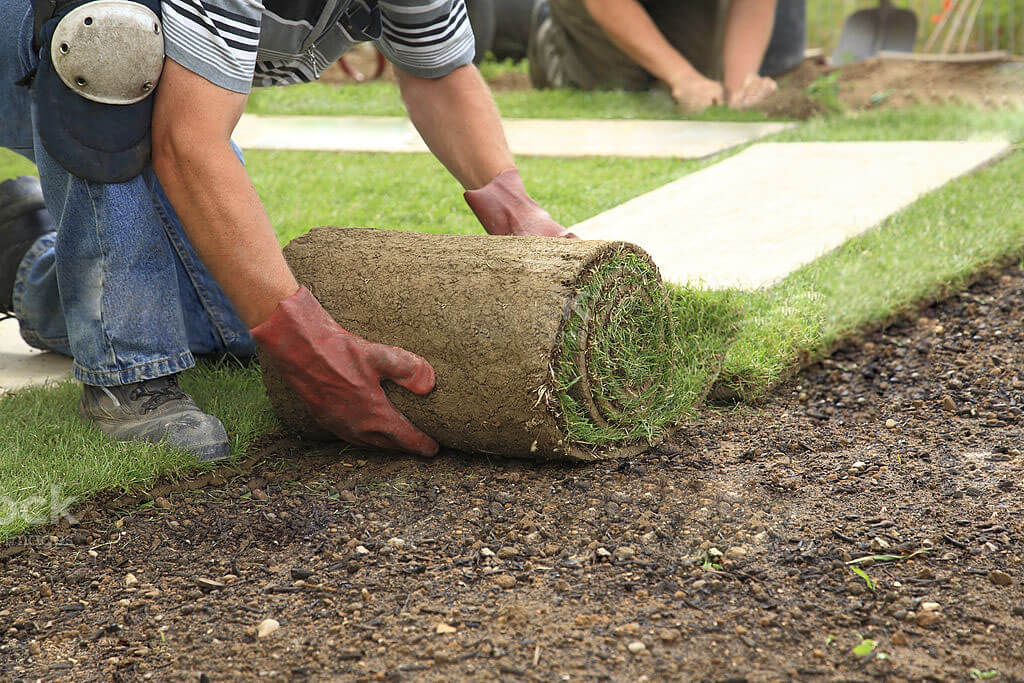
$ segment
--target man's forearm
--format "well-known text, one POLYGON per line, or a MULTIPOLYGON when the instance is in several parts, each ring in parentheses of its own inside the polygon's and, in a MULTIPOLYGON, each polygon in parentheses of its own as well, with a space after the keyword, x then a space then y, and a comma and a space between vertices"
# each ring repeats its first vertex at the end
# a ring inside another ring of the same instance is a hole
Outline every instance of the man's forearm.
POLYGON ((403 99, 411 119, 431 151, 466 189, 473 190, 484 186, 502 172, 514 166, 497 109, 486 85, 474 66, 466 65, 439 79, 423 79, 395 69, 403 99))
POLYGON ((728 12, 723 40, 723 54, 724 84, 727 91, 735 91, 743 87, 747 78, 758 73, 773 30, 776 0, 731 0, 728 12))
POLYGON ((215 88, 171 60, 167 60, 154 108, 153 131, 153 167, 190 240, 204 264, 215 278, 246 324, 251 328, 267 319, 280 301, 295 293, 299 288, 284 259, 266 213, 244 168, 230 146, 230 134, 244 105, 244 97, 215 88))
POLYGON ((699 74, 686 59, 668 41, 643 7, 637 0, 584 0, 584 5, 594 20, 606 34, 624 53, 657 78, 671 86, 682 80, 694 78, 699 74))

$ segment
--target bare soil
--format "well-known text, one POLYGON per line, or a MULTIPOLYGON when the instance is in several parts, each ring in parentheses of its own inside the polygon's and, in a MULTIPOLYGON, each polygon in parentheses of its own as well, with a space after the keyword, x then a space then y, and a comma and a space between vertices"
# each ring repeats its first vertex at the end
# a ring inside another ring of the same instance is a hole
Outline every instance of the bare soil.
POLYGON ((807 59, 800 66, 778 79, 779 91, 756 109, 772 116, 804 119, 827 110, 821 97, 813 97, 807 90, 816 81, 837 72, 837 102, 848 110, 862 110, 882 107, 897 109, 926 104, 966 104, 987 108, 1024 107, 1024 62, 984 63, 941 63, 872 59, 837 69, 828 66, 823 59, 807 59))
POLYGON ((305 445, 279 440, 243 464, 187 481, 83 506, 77 518, 10 542, 0 554, 0 678, 7 680, 230 680, 257 676, 281 680, 758 680, 807 679, 965 680, 974 675, 1024 681, 1024 456, 1021 451, 1024 354, 1024 273, 1016 266, 845 349, 801 374, 763 406, 711 411, 658 450, 625 460, 570 466, 445 453, 436 461, 354 452, 309 452, 305 445), (254 630, 265 619, 277 620, 280 630, 258 639, 254 630))

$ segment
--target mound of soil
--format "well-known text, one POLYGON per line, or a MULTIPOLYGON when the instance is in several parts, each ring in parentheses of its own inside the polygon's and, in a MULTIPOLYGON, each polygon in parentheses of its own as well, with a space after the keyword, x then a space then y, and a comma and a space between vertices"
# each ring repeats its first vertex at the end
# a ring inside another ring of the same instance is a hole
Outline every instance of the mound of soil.
POLYGON ((807 59, 796 69, 778 79, 779 91, 756 109, 771 116, 804 119, 827 110, 822 95, 812 97, 807 89, 815 82, 836 73, 835 102, 847 109, 858 110, 882 107, 897 108, 926 104, 968 104, 987 108, 1010 107, 1024 107, 1024 62, 990 63, 945 63, 874 59, 837 69, 830 67, 821 59, 807 59))
POLYGON ((361 680, 618 680, 967 679, 972 675, 1024 678, 1024 456, 1021 451, 1024 354, 1024 271, 1013 268, 811 367, 763 406, 709 414, 660 449, 629 460, 578 466, 448 455, 432 461, 349 452, 304 453, 288 442, 273 443, 250 463, 152 492, 152 504, 125 497, 77 510, 79 517, 7 544, 0 582, 0 674, 4 679, 231 680, 238 678, 361 680))

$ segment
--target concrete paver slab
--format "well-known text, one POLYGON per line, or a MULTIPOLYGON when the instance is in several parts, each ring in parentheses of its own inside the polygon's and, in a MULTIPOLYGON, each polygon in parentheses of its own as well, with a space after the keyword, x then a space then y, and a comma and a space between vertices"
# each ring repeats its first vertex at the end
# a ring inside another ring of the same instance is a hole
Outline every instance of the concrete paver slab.
POLYGON ((59 381, 70 377, 72 359, 53 353, 42 352, 28 346, 22 339, 19 333, 17 321, 10 319, 0 322, 0 394, 29 385, 42 384, 51 381, 59 381))
MULTIPOLYGON (((503 123, 513 154, 569 157, 596 156, 683 158, 700 158, 786 129, 796 124, 777 122, 702 122, 680 121, 505 119, 503 123)), ((242 118, 234 132, 234 141, 244 149, 273 149, 363 152, 428 152, 427 148, 410 121, 399 117, 350 117, 262 116, 246 114, 242 118)))
POLYGON ((572 227, 573 231, 583 239, 616 239, 634 242, 647 250, 658 264, 667 282, 702 283, 712 288, 737 287, 750 289, 768 285, 879 223, 929 191, 1006 153, 1011 146, 1001 142, 823 142, 819 143, 761 143, 723 161, 636 198, 572 227))

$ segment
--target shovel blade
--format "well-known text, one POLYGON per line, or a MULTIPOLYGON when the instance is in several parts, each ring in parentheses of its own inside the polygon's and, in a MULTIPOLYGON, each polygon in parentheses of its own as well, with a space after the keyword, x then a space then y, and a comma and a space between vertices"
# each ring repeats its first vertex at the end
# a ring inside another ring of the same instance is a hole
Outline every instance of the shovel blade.
POLYGON ((910 10, 889 8, 861 10, 850 15, 845 22, 838 42, 833 52, 831 60, 833 64, 839 66, 866 60, 881 51, 912 52, 916 40, 918 23, 916 14, 910 10))

